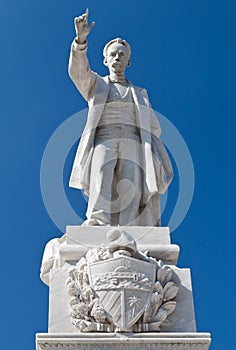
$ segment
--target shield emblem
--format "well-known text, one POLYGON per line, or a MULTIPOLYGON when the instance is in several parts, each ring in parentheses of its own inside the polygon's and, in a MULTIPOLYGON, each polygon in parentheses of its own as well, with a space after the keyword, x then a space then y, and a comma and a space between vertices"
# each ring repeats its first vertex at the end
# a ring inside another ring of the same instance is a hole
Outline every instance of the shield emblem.
POLYGON ((99 299, 101 305, 105 311, 110 322, 118 327, 122 331, 129 331, 131 326, 135 324, 141 316, 149 302, 154 286, 156 271, 155 265, 151 263, 146 262, 129 257, 123 256, 110 259, 105 261, 89 264, 89 274, 90 284, 99 299))

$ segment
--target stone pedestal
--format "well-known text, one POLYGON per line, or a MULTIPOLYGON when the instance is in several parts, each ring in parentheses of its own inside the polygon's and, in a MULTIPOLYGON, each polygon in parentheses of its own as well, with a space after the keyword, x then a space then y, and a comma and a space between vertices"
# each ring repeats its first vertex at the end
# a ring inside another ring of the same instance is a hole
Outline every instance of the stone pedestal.
POLYGON ((92 248, 108 244, 106 235, 113 227, 94 227, 68 226, 65 235, 60 239, 54 239, 48 243, 45 250, 41 273, 41 278, 50 286, 49 317, 48 334, 37 334, 36 344, 37 350, 72 349, 84 350, 103 349, 122 350, 154 349, 158 350, 195 349, 208 350, 210 343, 210 333, 197 333, 196 329, 192 293, 190 269, 176 267, 179 253, 179 246, 171 244, 169 227, 117 227, 132 236, 136 242, 138 251, 156 259, 161 260, 164 265, 172 271, 171 283, 177 287, 178 292, 174 299, 176 306, 174 310, 168 317, 168 322, 163 324, 158 332, 143 332, 141 327, 140 333, 130 332, 104 332, 100 328, 100 332, 80 333, 78 328, 71 322, 70 309, 70 303, 71 297, 68 293, 66 285, 70 269, 92 248))

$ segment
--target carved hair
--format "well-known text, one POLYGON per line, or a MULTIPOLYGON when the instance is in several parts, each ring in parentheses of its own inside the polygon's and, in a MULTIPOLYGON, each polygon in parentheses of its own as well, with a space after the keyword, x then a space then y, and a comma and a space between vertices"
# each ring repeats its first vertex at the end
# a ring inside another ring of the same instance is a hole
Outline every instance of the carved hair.
POLYGON ((108 48, 114 43, 118 43, 121 44, 125 46, 128 52, 129 65, 128 63, 129 66, 130 64, 131 48, 127 41, 123 39, 119 38, 114 38, 116 39, 113 39, 106 44, 103 50, 104 62, 104 64, 106 64, 106 60, 108 48))

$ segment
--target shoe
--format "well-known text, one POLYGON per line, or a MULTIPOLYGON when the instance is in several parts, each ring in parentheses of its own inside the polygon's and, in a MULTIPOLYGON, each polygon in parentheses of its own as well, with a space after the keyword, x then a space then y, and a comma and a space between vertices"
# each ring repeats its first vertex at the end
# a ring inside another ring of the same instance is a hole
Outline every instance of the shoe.
POLYGON ((81 226, 111 226, 107 224, 106 224, 100 220, 98 219, 89 219, 85 220, 81 226))

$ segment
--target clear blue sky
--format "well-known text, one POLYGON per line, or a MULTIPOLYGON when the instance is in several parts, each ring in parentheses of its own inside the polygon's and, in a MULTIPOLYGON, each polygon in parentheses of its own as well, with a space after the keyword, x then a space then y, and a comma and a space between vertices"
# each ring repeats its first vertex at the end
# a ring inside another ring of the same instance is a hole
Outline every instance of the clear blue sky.
MULTIPOLYGON (((102 75, 107 74, 102 62, 102 48, 107 41, 118 36, 126 38, 132 46, 132 64, 128 71, 128 78, 135 84, 147 88, 153 107, 167 117, 182 134, 190 150, 195 168, 196 184, 192 205, 183 223, 173 234, 172 241, 181 247, 179 266, 190 267, 192 272, 196 317, 198 331, 210 331, 213 337, 212 350, 232 349, 235 342, 235 229, 233 219, 235 215, 235 117, 236 113, 235 94, 236 82, 235 65, 236 59, 235 36, 236 3, 232 0, 159 0, 95 1, 11 0, 0 3, 0 16, 1 54, 0 58, 1 82, 1 175, 1 264, 2 268, 1 287, 1 348, 11 350, 15 349, 30 350, 34 348, 34 332, 47 332, 48 288, 38 279, 43 248, 48 239, 62 235, 48 215, 44 207, 40 191, 39 176, 42 155, 48 140, 57 127, 70 116, 86 107, 86 103, 75 89, 67 74, 67 65, 70 43, 74 36, 73 18, 84 12, 86 7, 90 7, 90 19, 97 21, 89 40, 89 54, 92 67, 102 75)), ((74 205, 78 197, 77 211, 83 216, 84 210, 83 203, 78 193, 66 190, 74 205)), ((177 178, 169 192, 175 193, 178 183, 177 178)), ((69 175, 69 164, 65 168, 65 180, 69 175)), ((166 225, 167 213, 163 218, 166 225)))

